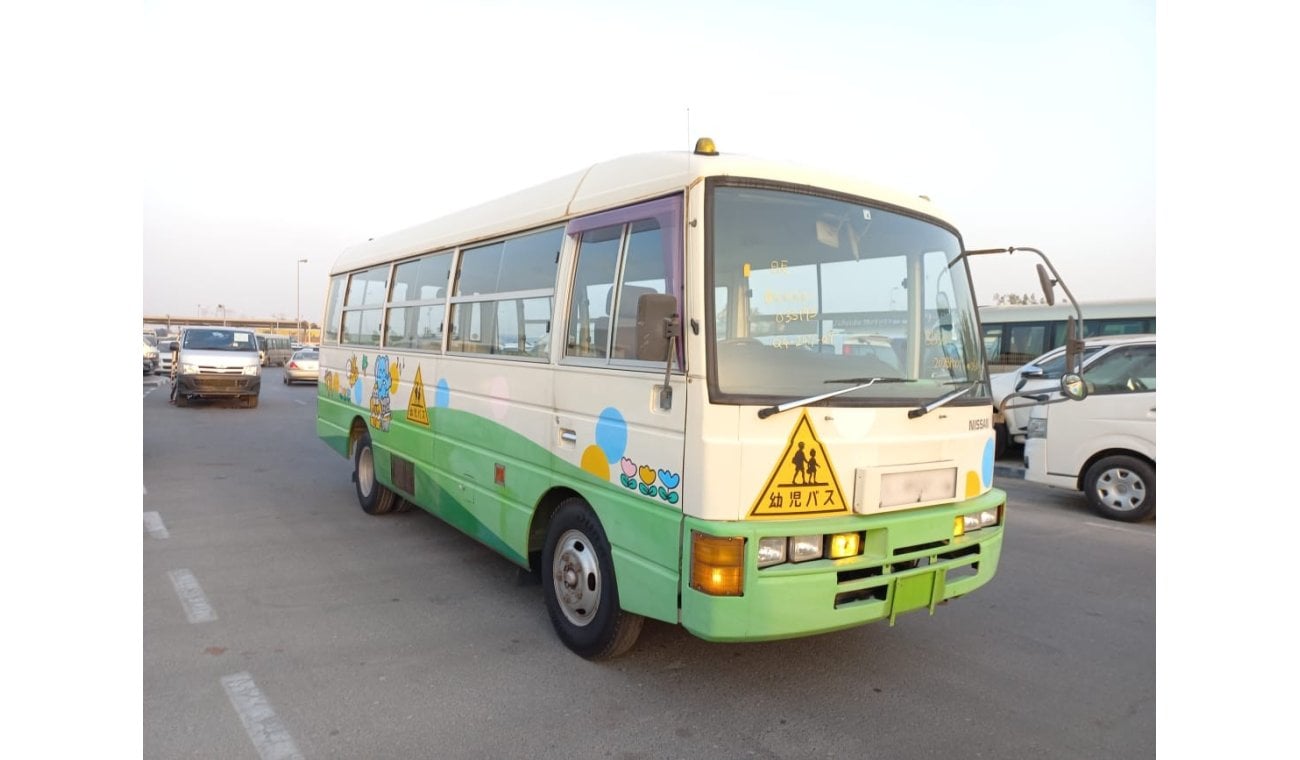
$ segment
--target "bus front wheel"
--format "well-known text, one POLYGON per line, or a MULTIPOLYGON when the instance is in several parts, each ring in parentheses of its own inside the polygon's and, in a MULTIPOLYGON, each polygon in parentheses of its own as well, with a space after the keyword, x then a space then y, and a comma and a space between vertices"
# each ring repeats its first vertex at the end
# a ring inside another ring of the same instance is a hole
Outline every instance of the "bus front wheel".
POLYGON ((643 624, 644 617, 622 611, 620 605, 609 542, 599 521, 587 504, 578 498, 569 498, 559 506, 550 524, 542 558, 544 577, 550 578, 545 584, 545 601, 549 617, 560 640, 575 653, 589 660, 610 659, 624 653, 635 643, 643 624))
POLYGON ((359 503, 364 512, 373 515, 380 515, 388 513, 392 509, 397 495, 377 480, 371 439, 368 433, 362 433, 356 444, 354 456, 354 469, 353 478, 359 503))

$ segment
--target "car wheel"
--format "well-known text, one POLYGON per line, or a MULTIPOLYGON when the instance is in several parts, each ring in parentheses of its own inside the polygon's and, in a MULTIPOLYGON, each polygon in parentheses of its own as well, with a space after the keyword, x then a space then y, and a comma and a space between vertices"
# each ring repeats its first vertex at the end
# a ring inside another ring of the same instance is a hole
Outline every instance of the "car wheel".
POLYGON ((290 385, 290 381, 287 375, 283 375, 282 380, 283 384, 288 385, 290 385))
POLYGON ((259 395, 252 395, 244 398, 244 402, 243 404, 244 408, 257 408, 259 404, 259 395))
POLYGON ((396 500, 396 494, 377 480, 371 439, 368 433, 363 433, 357 442, 354 457, 354 469, 353 478, 359 503, 364 512, 373 515, 382 515, 391 511, 396 500))
POLYGON ((1127 455, 1113 455, 1099 460, 1088 469, 1084 479, 1084 491, 1093 510, 1102 516, 1111 519, 1130 522, 1140 521, 1154 513, 1156 506, 1156 477, 1154 467, 1143 460, 1127 455))
POLYGON ((642 616, 621 610, 609 543, 600 522, 587 504, 579 498, 570 498, 561 503, 550 524, 542 558, 542 570, 549 579, 545 584, 545 604, 554 629, 563 643, 575 653, 589 660, 609 659, 624 653, 636 642, 644 620, 642 616))
POLYGON ((1006 453, 1008 445, 1009 435, 1006 425, 1000 423, 994 425, 995 437, 995 459, 1001 459, 1006 453))

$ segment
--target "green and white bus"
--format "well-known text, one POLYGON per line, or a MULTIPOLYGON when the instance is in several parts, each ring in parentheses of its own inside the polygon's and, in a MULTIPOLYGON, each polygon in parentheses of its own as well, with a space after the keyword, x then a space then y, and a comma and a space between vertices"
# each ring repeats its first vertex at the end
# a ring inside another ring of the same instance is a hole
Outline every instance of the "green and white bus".
POLYGON ((781 639, 839 630, 938 606, 987 584, 998 569, 1006 496, 995 487, 992 408, 978 318, 961 236, 928 200, 816 171, 720 153, 703 138, 693 152, 642 154, 611 160, 527 190, 347 249, 331 270, 321 346, 317 434, 352 464, 359 504, 372 515, 419 506, 541 577, 546 607, 561 642, 583 657, 603 660, 632 646, 646 617, 681 625, 702 639, 727 642, 781 639), (877 351, 844 350, 844 335, 871 334, 877 351))

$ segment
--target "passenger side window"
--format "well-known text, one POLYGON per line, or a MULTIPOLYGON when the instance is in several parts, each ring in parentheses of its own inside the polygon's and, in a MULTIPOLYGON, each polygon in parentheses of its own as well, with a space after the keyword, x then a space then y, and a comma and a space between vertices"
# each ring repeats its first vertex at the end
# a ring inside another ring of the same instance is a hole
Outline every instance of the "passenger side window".
POLYGON ((462 250, 451 302, 448 351, 544 359, 548 357, 556 270, 564 232, 558 227, 462 250))
POLYGON ((601 363, 648 360, 656 345, 661 353, 663 342, 655 342, 647 333, 659 327, 652 323, 663 318, 645 311, 651 301, 642 299, 653 294, 670 295, 680 303, 680 198, 670 198, 577 220, 569 225, 569 234, 578 237, 578 253, 565 332, 565 358, 601 363))
POLYGON ((399 263, 394 270, 394 279, 386 326, 385 346, 398 348, 431 351, 441 350, 445 309, 445 293, 452 259, 451 251, 424 256, 415 260, 399 263))
POLYGON ((1083 378, 1089 385, 1090 393, 1101 394, 1147 392, 1156 391, 1156 350, 1154 345, 1138 345, 1117 348, 1099 358, 1084 371, 1083 378))
POLYGON ((387 289, 387 279, 389 267, 385 265, 352 274, 348 284, 344 306, 341 342, 346 344, 378 346, 380 342, 380 330, 387 289))

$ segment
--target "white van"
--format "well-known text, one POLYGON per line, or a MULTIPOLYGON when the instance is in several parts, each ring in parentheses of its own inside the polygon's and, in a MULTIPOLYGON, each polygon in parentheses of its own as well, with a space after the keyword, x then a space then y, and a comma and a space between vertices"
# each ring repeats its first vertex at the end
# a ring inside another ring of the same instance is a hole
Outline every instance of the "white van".
POLYGON ((239 398, 247 409, 258 406, 261 380, 261 358, 255 333, 252 329, 214 326, 210 327, 187 327, 174 345, 178 348, 172 387, 172 402, 181 407, 196 398, 239 398))
MULTIPOLYGON (((995 400, 994 421, 997 444, 996 456, 1001 456, 1008 444, 1024 445, 1028 422, 1034 403, 1032 399, 1013 395, 1018 393, 1048 395, 1059 386, 1059 382, 1067 370, 1065 346, 1061 346, 1052 350, 1011 372, 990 375, 991 389, 995 400)), ((1083 365, 1085 371, 1094 358, 1116 348, 1137 343, 1154 343, 1155 337, 1152 333, 1132 335, 1118 335, 1089 338, 1085 342, 1082 355, 1083 365)))
POLYGON ((1025 480, 1084 492, 1092 509, 1106 518, 1136 522, 1154 514, 1156 506, 1156 343, 1153 335, 1149 341, 1132 342, 1097 356, 1082 373, 1089 392, 1084 400, 1041 404, 1031 410, 1024 453, 1025 480))

